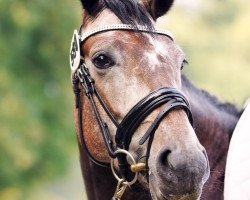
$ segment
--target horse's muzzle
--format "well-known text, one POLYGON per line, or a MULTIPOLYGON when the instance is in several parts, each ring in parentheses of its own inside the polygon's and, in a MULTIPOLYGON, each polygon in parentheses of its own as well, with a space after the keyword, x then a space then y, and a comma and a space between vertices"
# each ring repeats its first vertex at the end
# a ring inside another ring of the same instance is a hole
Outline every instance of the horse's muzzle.
POLYGON ((207 156, 205 150, 201 149, 194 151, 179 151, 178 149, 172 150, 168 149, 164 149, 157 155, 156 161, 155 168, 153 168, 149 177, 150 186, 152 197, 155 192, 155 199, 190 199, 194 200, 199 199, 203 185, 207 181, 210 172, 209 167, 207 156), (158 191, 152 191, 153 190, 160 190, 158 191))

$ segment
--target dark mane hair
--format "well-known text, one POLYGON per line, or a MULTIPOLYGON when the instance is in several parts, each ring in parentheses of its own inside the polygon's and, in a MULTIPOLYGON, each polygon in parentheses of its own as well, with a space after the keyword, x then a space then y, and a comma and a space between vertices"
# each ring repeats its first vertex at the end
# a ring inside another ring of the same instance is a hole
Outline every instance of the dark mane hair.
POLYGON ((199 89, 196 87, 183 75, 182 77, 183 85, 184 83, 186 87, 192 88, 193 91, 195 91, 195 93, 201 96, 202 96, 209 101, 212 105, 216 106, 219 110, 224 111, 224 112, 232 115, 238 118, 240 117, 243 111, 243 110, 238 109, 237 106, 231 103, 227 102, 222 102, 215 96, 210 94, 206 91, 201 89, 199 89))
POLYGON ((243 113, 236 107, 237 106, 229 102, 223 102, 219 101, 219 99, 215 96, 210 94, 206 91, 204 90, 200 90, 200 93, 218 108, 221 110, 222 110, 230 114, 234 114, 233 115, 238 117, 243 113))
POLYGON ((100 12, 107 8, 111 10, 124 24, 141 25, 146 26, 151 29, 154 29, 153 26, 150 15, 144 7, 139 4, 137 0, 100 0, 97 6, 95 6, 94 10, 91 11, 91 16, 90 16, 92 19, 97 17, 100 12))

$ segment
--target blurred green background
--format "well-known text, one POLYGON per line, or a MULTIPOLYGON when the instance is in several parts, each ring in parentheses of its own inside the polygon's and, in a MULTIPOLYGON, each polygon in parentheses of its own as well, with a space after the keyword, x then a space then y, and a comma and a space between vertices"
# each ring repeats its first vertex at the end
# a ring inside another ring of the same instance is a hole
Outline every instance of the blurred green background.
MULTIPOLYGON (((49 200, 82 199, 84 195, 82 180, 78 160, 78 152, 73 123, 73 94, 71 88, 68 55, 71 37, 74 29, 79 27, 81 20, 81 7, 79 1, 57 0, 52 1, 46 0, 31 1, 27 0, 0 0, 0 200, 49 200)), ((237 0, 179 0, 166 17, 159 19, 159 25, 172 31, 175 36, 177 42, 185 51, 189 64, 184 71, 187 75, 196 85, 209 91, 224 101, 229 101, 241 106, 250 94, 250 64, 250 1, 237 0)))

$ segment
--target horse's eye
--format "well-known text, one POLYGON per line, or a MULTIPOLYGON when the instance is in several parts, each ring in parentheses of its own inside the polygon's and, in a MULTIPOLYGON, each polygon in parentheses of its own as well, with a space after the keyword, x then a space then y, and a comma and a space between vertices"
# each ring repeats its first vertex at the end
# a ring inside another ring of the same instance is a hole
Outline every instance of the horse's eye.
POLYGON ((111 58, 104 54, 100 54, 98 55, 93 58, 93 62, 96 67, 101 69, 105 69, 110 67, 114 65, 114 61, 111 58))
POLYGON ((181 71, 184 67, 184 66, 188 64, 188 61, 185 59, 184 59, 181 66, 181 71))

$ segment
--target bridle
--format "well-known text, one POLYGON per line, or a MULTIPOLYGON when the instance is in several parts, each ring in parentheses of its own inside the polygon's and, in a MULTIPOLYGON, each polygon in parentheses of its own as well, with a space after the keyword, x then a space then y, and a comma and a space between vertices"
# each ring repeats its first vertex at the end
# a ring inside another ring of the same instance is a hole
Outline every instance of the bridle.
POLYGON ((97 161, 89 152, 84 140, 84 135, 82 125, 82 119, 83 107, 81 101, 80 87, 81 85, 91 104, 97 121, 100 128, 107 151, 111 159, 111 168, 114 175, 118 181, 117 188, 115 192, 114 199, 120 199, 127 186, 129 186, 135 183, 137 179, 138 172, 145 167, 145 166, 141 167, 140 170, 132 170, 135 174, 132 180, 127 158, 128 156, 135 167, 143 163, 138 164, 129 152, 129 146, 134 133, 148 115, 157 108, 162 107, 161 110, 149 128, 140 140, 138 145, 143 145, 148 139, 148 143, 146 156, 146 169, 147 167, 151 146, 154 136, 154 134, 159 125, 162 120, 168 113, 177 108, 182 108, 186 113, 192 126, 193 120, 192 115, 188 101, 184 95, 181 92, 174 88, 162 87, 152 92, 141 100, 131 109, 120 123, 115 118, 109 109, 96 88, 95 83, 84 61, 80 47, 86 40, 92 36, 103 32, 110 31, 121 30, 142 32, 167 36, 172 40, 174 40, 170 32, 156 29, 152 30, 144 26, 138 26, 123 24, 119 24, 117 25, 104 26, 95 29, 87 33, 82 34, 82 27, 79 31, 75 30, 73 36, 70 52, 70 62, 72 77, 73 88, 75 95, 75 105, 78 112, 78 127, 81 146, 84 152, 86 152, 91 160, 98 165, 102 166, 106 166, 109 164, 97 161), (102 119, 94 98, 95 95, 100 104, 117 129, 114 143, 113 141, 107 125, 102 119), (122 178, 117 175, 114 169, 114 161, 117 157, 119 168, 119 173, 122 178))

